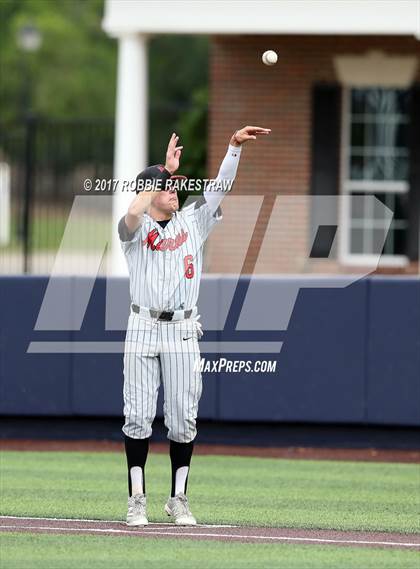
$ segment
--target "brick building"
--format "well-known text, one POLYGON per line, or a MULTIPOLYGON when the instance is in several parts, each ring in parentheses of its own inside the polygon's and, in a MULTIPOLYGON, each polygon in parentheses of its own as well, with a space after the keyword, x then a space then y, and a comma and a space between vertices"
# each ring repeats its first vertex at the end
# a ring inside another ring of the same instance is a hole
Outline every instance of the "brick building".
MULTIPOLYGON (((104 29, 119 40, 119 61, 115 176, 124 179, 135 174, 146 165, 147 43, 148 34, 171 33, 202 33, 211 36, 208 175, 215 175, 231 132, 248 123, 272 128, 271 136, 245 148, 234 192, 223 202, 224 220, 213 233, 207 247, 206 266, 209 272, 304 273, 355 273, 371 272, 413 274, 419 273, 420 161, 420 18, 416 0, 393 2, 372 0, 348 2, 336 1, 223 2, 223 6, 213 2, 163 2, 106 0, 104 29), (261 54, 271 48, 279 54, 278 64, 270 68, 261 63, 261 54)), ((126 207, 122 197, 115 196, 115 221, 126 207)), ((116 247, 115 267, 124 266, 116 247)))
MULTIPOLYGON (((385 237, 379 223, 368 211, 357 212, 351 197, 345 200, 349 207, 339 207, 336 222, 343 226, 330 252, 327 232, 324 250, 317 259, 309 259, 313 236, 310 232, 312 211, 311 200, 302 198, 320 194, 357 196, 374 195, 394 213, 377 272, 417 273, 418 267, 420 192, 420 42, 413 37, 284 35, 280 36, 217 36, 212 39, 210 86, 210 152, 209 171, 214 173, 224 152, 226 138, 239 124, 256 124, 272 128, 272 135, 254 146, 245 147, 239 174, 235 186, 235 194, 264 196, 244 267, 245 273, 252 269, 262 273, 352 272, 375 267, 380 240, 385 237), (262 66, 260 56, 268 47, 280 55, 275 67, 262 66), (270 215, 276 216, 270 234, 266 233, 270 215), (273 211, 276 196, 284 197, 273 211), (265 233, 266 240, 258 257, 265 233)), ((210 270, 225 272, 243 247, 243 236, 228 225, 219 227, 211 243, 210 270), (228 254, 216 255, 226 242, 230 242, 228 254)))

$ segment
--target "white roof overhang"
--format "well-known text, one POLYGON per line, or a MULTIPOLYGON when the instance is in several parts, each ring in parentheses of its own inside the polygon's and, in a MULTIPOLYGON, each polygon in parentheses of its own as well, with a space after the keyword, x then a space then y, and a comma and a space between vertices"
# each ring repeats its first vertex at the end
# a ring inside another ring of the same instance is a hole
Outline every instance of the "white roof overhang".
POLYGON ((257 1, 237 0, 154 0, 106 0, 103 28, 111 36, 116 37, 132 33, 153 34, 228 34, 279 35, 284 34, 355 35, 406 35, 420 37, 420 0, 261 0, 257 1))

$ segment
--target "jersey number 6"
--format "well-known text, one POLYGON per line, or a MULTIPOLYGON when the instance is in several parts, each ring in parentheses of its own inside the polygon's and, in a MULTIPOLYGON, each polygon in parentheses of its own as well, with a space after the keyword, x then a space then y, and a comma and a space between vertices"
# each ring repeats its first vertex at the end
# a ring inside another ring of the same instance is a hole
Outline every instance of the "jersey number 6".
POLYGON ((186 278, 190 279, 193 278, 194 274, 194 266, 192 262, 193 261, 193 257, 192 255, 188 255, 184 257, 184 268, 185 272, 184 273, 186 278))

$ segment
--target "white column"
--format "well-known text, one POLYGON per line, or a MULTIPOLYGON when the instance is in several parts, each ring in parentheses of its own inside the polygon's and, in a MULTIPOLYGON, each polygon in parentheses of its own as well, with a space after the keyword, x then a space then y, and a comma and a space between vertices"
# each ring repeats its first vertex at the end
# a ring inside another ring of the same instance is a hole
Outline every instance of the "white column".
POLYGON ((114 179, 119 180, 118 189, 113 198, 111 256, 111 260, 108 272, 114 275, 127 275, 127 267, 120 245, 117 230, 118 221, 123 216, 135 194, 121 191, 122 181, 135 179, 138 173, 147 166, 147 145, 148 141, 147 122, 147 102, 148 80, 147 51, 147 36, 138 34, 131 34, 119 37, 118 56, 115 137, 114 170, 114 179))
POLYGON ((10 165, 5 162, 0 162, 0 245, 8 246, 11 237, 10 233, 11 221, 11 200, 10 181, 11 177, 10 172, 10 165))

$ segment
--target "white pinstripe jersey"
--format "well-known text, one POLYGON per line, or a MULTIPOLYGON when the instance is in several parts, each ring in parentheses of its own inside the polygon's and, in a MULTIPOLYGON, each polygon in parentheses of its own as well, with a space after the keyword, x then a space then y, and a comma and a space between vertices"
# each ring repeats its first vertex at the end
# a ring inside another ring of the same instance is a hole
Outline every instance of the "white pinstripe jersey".
POLYGON ((222 218, 220 210, 212 213, 205 199, 202 198, 174 213, 171 220, 163 227, 145 212, 141 225, 134 234, 129 234, 125 225, 124 217, 120 220, 118 229, 122 248, 125 254, 129 270, 131 302, 137 305, 158 310, 172 311, 182 309, 189 309, 195 307, 198 299, 203 257, 203 245, 215 223, 222 218))

